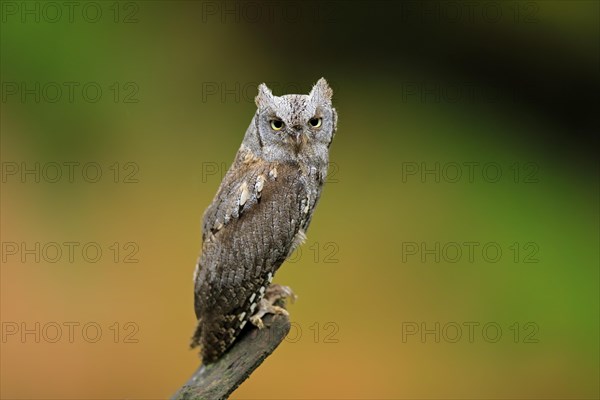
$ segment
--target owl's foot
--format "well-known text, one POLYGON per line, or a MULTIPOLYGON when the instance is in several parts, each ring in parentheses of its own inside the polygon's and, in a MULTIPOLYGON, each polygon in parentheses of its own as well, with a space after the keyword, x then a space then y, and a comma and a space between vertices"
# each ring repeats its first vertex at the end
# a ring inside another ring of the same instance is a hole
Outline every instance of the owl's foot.
POLYGON ((264 298, 260 301, 258 309, 256 313, 250 317, 250 322, 258 328, 261 329, 265 326, 262 320, 265 314, 269 313, 272 314, 279 314, 287 316, 290 314, 285 309, 279 306, 274 305, 264 298))
POLYGON ((293 303, 297 297, 293 292, 290 287, 275 284, 271 284, 266 290, 265 295, 260 301, 258 305, 258 310, 250 318, 250 322, 261 330, 264 326, 262 319, 266 313, 289 316, 288 310, 275 304, 290 297, 293 303))
POLYGON ((266 290, 265 297, 273 304, 279 300, 285 300, 290 297, 292 304, 296 301, 297 297, 289 286, 287 286, 276 284, 271 284, 266 290))

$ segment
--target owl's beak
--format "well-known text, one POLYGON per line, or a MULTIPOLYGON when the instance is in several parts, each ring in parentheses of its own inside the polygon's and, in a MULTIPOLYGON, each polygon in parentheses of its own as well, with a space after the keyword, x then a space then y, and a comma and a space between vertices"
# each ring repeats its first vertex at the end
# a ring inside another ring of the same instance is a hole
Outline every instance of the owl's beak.
POLYGON ((292 126, 292 128, 289 133, 290 137, 295 141, 296 145, 300 145, 302 141, 303 127, 304 126, 298 125, 294 125, 296 126, 292 126))

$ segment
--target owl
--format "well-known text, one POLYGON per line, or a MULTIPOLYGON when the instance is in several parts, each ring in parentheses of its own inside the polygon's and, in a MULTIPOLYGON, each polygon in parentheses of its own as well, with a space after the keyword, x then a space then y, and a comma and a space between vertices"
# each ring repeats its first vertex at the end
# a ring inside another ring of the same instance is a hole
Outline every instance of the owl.
POLYGON ((202 224, 202 251, 194 273, 194 306, 198 323, 192 339, 192 347, 200 346, 203 363, 208 364, 217 360, 225 353, 248 322, 259 328, 263 327, 262 318, 266 313, 287 314, 286 310, 274 304, 277 300, 295 296, 289 287, 272 284, 273 277, 286 258, 306 239, 306 232, 326 178, 329 159, 329 149, 337 127, 337 112, 332 106, 332 91, 325 79, 321 78, 307 95, 294 94, 275 96, 265 84, 259 85, 256 99, 257 111, 252 119, 232 165, 224 177, 212 202, 204 213, 202 224))

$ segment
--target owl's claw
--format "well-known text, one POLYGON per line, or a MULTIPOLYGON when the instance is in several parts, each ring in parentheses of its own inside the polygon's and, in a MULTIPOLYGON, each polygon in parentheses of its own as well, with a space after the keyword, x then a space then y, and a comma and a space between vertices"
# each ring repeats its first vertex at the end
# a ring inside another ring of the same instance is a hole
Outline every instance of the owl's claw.
POLYGON ((288 311, 284 308, 275 304, 276 302, 290 298, 294 302, 297 297, 290 288, 291 287, 273 284, 266 289, 265 296, 260 300, 257 312, 250 317, 250 322, 258 328, 261 329, 265 326, 262 320, 263 316, 268 313, 277 315, 277 314, 289 316, 288 311))
POLYGON ((258 313, 250 317, 250 322, 259 329, 261 329, 264 327, 264 323, 262 321, 262 316, 259 316, 258 313))
POLYGON ((274 314, 279 314, 289 316, 289 313, 283 308, 275 305, 271 303, 269 299, 264 298, 260 301, 258 309, 256 313, 250 317, 250 322, 261 330, 264 326, 262 319, 266 313, 274 314))

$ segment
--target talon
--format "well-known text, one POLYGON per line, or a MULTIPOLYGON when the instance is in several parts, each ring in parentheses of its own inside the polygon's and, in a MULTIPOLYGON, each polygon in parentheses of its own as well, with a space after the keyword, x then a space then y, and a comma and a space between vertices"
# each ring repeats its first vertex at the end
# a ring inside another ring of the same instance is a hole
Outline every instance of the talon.
POLYGON ((250 318, 250 322, 259 329, 263 329, 264 328, 264 324, 260 316, 256 315, 255 315, 251 317, 250 318))
POLYGON ((273 314, 279 314, 287 316, 289 316, 289 312, 285 309, 281 307, 277 306, 272 306, 270 311, 273 311, 273 314))
POLYGON ((289 298, 295 302, 296 296, 290 288, 291 287, 273 284, 266 289, 263 297, 258 304, 256 311, 250 318, 250 322, 258 328, 261 329, 265 326, 262 320, 265 314, 277 314, 286 316, 290 316, 288 312, 285 308, 274 304, 278 301, 289 298))

